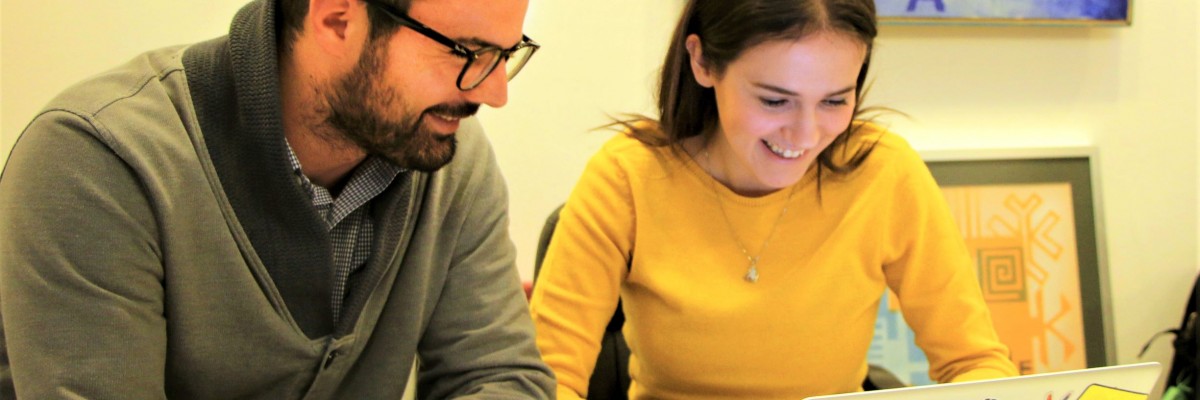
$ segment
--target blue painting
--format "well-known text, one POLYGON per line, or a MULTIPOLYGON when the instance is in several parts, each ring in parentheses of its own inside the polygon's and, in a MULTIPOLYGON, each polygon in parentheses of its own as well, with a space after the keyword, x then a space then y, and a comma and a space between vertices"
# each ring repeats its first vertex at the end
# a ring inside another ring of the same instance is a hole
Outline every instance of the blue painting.
POLYGON ((915 334, 908 326, 899 312, 892 311, 891 302, 893 296, 883 295, 881 301, 875 325, 875 332, 868 353, 868 363, 883 367, 893 374, 903 382, 909 385, 928 385, 933 383, 928 374, 929 363, 925 354, 915 343, 915 334))
POLYGON ((926 22, 949 21, 957 22, 1010 23, 1043 23, 1090 24, 1097 23, 1125 25, 1129 23, 1130 0, 875 0, 881 21, 901 21, 926 22))

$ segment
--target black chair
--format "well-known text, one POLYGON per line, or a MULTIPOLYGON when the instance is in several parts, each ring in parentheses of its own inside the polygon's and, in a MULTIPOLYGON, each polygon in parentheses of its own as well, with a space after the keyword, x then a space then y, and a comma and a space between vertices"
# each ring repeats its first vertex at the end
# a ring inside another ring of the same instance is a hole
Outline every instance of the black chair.
MULTIPOLYGON (((628 391, 630 384, 628 369, 630 351, 623 337, 621 330, 625 319, 620 301, 614 315, 606 326, 596 364, 589 382, 588 400, 628 399, 628 391)), ((881 366, 871 364, 863 383, 864 390, 873 390, 903 387, 907 386, 893 374, 881 366)), ((549 244, 557 225, 559 214, 563 206, 561 205, 549 215, 541 232, 536 253, 533 285, 536 286, 537 278, 549 244)))

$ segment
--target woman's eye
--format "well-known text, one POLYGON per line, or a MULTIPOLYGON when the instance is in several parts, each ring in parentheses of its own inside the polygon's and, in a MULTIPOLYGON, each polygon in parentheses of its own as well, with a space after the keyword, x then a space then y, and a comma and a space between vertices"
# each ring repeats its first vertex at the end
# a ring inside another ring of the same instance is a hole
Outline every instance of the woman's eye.
POLYGON ((764 106, 771 108, 776 108, 784 106, 788 101, 785 99, 778 99, 760 98, 760 100, 764 106))
POLYGON ((843 106, 848 104, 847 100, 843 98, 841 99, 828 99, 824 101, 825 104, 829 106, 843 106))

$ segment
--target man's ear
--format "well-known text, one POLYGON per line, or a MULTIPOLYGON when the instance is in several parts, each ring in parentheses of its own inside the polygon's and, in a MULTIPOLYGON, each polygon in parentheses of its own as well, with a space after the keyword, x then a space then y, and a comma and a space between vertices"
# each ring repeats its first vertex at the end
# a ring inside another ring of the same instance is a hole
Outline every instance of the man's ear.
POLYGON ((685 40, 685 46, 689 56, 690 66, 697 82, 701 87, 711 88, 715 85, 716 81, 715 77, 707 67, 702 52, 702 44, 700 38, 695 34, 689 34, 685 40))
POLYGON ((305 32, 326 55, 341 58, 345 56, 355 61, 369 30, 369 23, 366 12, 366 4, 357 0, 309 0, 309 11, 305 18, 305 32))

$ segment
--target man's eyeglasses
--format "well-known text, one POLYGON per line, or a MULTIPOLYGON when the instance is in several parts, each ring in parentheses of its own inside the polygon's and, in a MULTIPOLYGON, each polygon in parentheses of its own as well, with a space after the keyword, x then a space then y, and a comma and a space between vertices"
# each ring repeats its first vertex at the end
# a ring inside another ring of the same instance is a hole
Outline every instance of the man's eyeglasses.
POLYGON ((374 6, 397 22, 451 49, 452 54, 464 58, 466 62, 457 79, 457 87, 461 90, 465 91, 473 89, 483 82, 502 61, 506 61, 506 79, 511 80, 523 67, 540 46, 530 38, 523 35, 521 42, 508 49, 503 49, 491 46, 484 47, 477 50, 472 50, 450 38, 428 27, 390 5, 374 0, 364 0, 368 4, 374 6))

